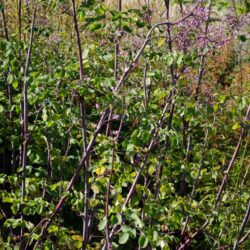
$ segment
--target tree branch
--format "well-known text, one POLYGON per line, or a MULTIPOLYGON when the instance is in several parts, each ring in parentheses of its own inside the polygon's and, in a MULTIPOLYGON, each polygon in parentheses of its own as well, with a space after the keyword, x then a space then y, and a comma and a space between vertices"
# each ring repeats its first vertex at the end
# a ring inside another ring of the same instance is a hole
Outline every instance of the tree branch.
MULTIPOLYGON (((34 31, 36 16, 38 4, 38 0, 36 0, 36 1, 33 14, 31 27, 30 36, 29 46, 26 58, 24 73, 23 95, 23 140, 22 163, 22 177, 21 198, 21 203, 20 208, 21 220, 25 219, 24 218, 23 211, 23 205, 26 192, 26 174, 27 158, 28 146, 30 139, 30 135, 28 127, 28 89, 27 80, 32 50, 33 40, 34 31)), ((21 235, 20 248, 24 250, 24 232, 22 228, 21 230, 21 235)))

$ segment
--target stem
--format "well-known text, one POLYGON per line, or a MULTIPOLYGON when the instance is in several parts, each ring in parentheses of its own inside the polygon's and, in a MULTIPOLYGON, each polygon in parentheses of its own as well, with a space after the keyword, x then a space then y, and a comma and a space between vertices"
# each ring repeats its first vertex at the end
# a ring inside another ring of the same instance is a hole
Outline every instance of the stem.
POLYGON ((193 13, 199 5, 202 2, 200 1, 202 0, 198 1, 194 8, 191 10, 189 14, 188 14, 184 17, 180 19, 175 22, 168 22, 170 21, 162 22, 158 23, 151 27, 147 34, 143 44, 132 61, 130 65, 126 67, 121 77, 120 78, 114 91, 118 91, 121 86, 125 81, 127 78, 129 74, 135 67, 138 61, 150 39, 152 33, 157 27, 165 25, 169 25, 171 26, 176 25, 184 21, 188 18, 193 15, 193 13))
MULTIPOLYGON (((99 133, 106 117, 109 112, 109 111, 108 107, 102 114, 97 126, 97 127, 89 143, 86 151, 79 163, 79 164, 72 177, 66 189, 66 192, 72 191, 71 190, 79 176, 82 168, 84 166, 85 162, 89 156, 97 136, 99 133)), ((138 60, 146 46, 149 41, 148 39, 154 29, 162 25, 166 25, 167 23, 168 22, 164 22, 156 24, 152 27, 148 33, 143 45, 137 54, 129 68, 126 68, 123 73, 114 91, 118 91, 121 86, 127 78, 128 74, 130 73, 133 68, 132 65, 138 60)), ((66 196, 62 196, 64 197, 61 197, 54 211, 51 215, 49 219, 42 229, 41 236, 40 240, 35 243, 33 243, 34 247, 35 250, 39 243, 45 236, 48 228, 54 219, 57 214, 60 210, 66 199, 66 196)), ((181 19, 173 23, 170 24, 172 25, 176 25, 185 20, 192 15, 194 10, 197 8, 201 1, 199 1, 190 13, 181 19)))
MULTIPOLYGON (((89 170, 88 172, 89 164, 89 160, 87 159, 85 164, 84 173, 84 211, 83 230, 83 243, 82 248, 85 249, 88 241, 88 225, 89 215, 88 210, 89 186, 89 170)), ((86 129, 85 120, 85 115, 84 98, 80 96, 79 99, 80 104, 81 120, 81 124, 83 140, 83 155, 86 151, 87 147, 86 129)))
MULTIPOLYGON (((198 97, 201 89, 201 83, 203 74, 204 76, 204 72, 205 54, 205 50, 206 46, 205 43, 201 49, 201 56, 199 68, 198 78, 197 83, 195 96, 195 100, 198 101, 198 97)), ((205 37, 207 37, 208 33, 209 23, 212 7, 213 0, 210 0, 208 10, 208 14, 205 25, 205 37)))
MULTIPOLYGON (((240 146, 242 142, 244 133, 245 133, 245 129, 243 128, 241 131, 240 137, 238 141, 237 145, 230 162, 220 187, 218 192, 215 204, 215 208, 217 208, 219 207, 222 193, 225 187, 226 182, 228 177, 229 172, 232 168, 235 160, 237 156, 240 149, 240 146)), ((200 228, 178 248, 178 250, 180 250, 185 249, 185 248, 198 234, 201 230, 205 229, 209 222, 207 219, 200 228)), ((249 119, 250 110, 250 106, 248 106, 247 112, 245 117, 245 121, 248 121, 249 119)), ((245 236, 248 237, 246 234, 242 239, 244 238, 245 241, 245 236)), ((240 239, 239 244, 241 244, 241 240, 240 239)))
MULTIPOLYGON (((84 213, 83 234, 83 238, 82 249, 86 249, 86 247, 88 243, 88 233, 89 207, 89 169, 88 171, 89 165, 89 161, 87 157, 85 164, 84 179, 84 213)), ((80 78, 80 82, 82 82, 84 74, 83 62, 82 57, 82 52, 80 35, 79 30, 75 5, 75 0, 72 0, 72 7, 73 17, 74 27, 76 35, 78 49, 79 69, 80 78)), ((84 98, 85 97, 79 96, 80 105, 81 117, 81 122, 83 141, 83 146, 84 150, 82 151, 86 152, 87 148, 87 139, 86 124, 85 109, 84 98)))
POLYGON ((46 191, 46 187, 49 183, 50 179, 51 181, 52 173, 52 168, 51 151, 51 143, 48 132, 48 128, 46 128, 45 135, 46 135, 45 138, 47 149, 47 164, 46 175, 46 179, 45 181, 46 185, 44 187, 43 191, 42 198, 45 198, 46 191))
POLYGON ((186 240, 185 241, 177 250, 185 250, 187 245, 201 232, 203 231, 205 227, 209 224, 209 222, 207 219, 202 226, 190 237, 186 240))
POLYGON ((121 129, 122 129, 123 121, 125 114, 123 114, 121 118, 121 119, 117 135, 113 138, 112 158, 112 165, 110 174, 108 183, 105 208, 105 215, 107 220, 107 224, 105 228, 106 240, 106 241, 103 248, 104 250, 108 249, 106 250, 112 249, 112 245, 110 233, 109 228, 109 216, 108 218, 109 213, 109 209, 110 191, 112 178, 113 174, 114 162, 114 158, 115 142, 117 142, 120 135, 121 129))
MULTIPOLYGON (((218 206, 221 198, 222 193, 225 187, 228 177, 229 173, 231 170, 238 154, 240 149, 241 144, 244 137, 245 132, 245 128, 242 128, 241 131, 239 139, 236 147, 230 162, 226 171, 218 192, 217 194, 216 201, 216 207, 218 206)), ((247 112, 245 117, 245 121, 247 121, 249 118, 250 110, 250 106, 248 106, 247 112)))
MULTIPOLYGON (((172 43, 171 26, 169 21, 170 19, 170 0, 165 0, 166 13, 166 17, 168 22, 167 24, 167 28, 168 40, 167 40, 169 52, 172 54, 173 50, 172 47, 172 43)), ((171 91, 170 98, 170 113, 168 121, 168 130, 171 130, 172 126, 172 122, 174 114, 175 107, 175 103, 174 98, 176 90, 174 87, 171 91)), ((169 68, 170 68, 170 72, 171 76, 172 86, 175 86, 176 84, 176 77, 174 71, 174 66, 172 63, 169 68)), ((170 138, 171 137, 167 136, 165 144, 166 148, 167 149, 170 145, 170 138)))
POLYGON ((80 36, 78 24, 76 11, 75 4, 75 0, 71 0, 72 4, 72 9, 73 17, 74 27, 76 35, 78 50, 79 63, 79 67, 80 81, 82 81, 83 80, 84 72, 82 56, 82 52, 80 36))
MULTIPOLYGON (((10 108, 9 114, 11 126, 11 131, 14 136, 15 129, 14 128, 14 117, 12 108, 13 102, 13 89, 12 84, 8 84, 8 92, 10 108)), ((0 2, 2 5, 2 11, 1 9, 3 20, 3 24, 5 33, 5 37, 8 42, 9 40, 9 36, 8 31, 5 14, 4 4, 2 0, 0 2)), ((13 140, 11 140, 12 161, 11 163, 12 171, 14 173, 16 166, 16 153, 15 146, 13 140)))
POLYGON ((3 24, 5 35, 7 41, 9 41, 9 35, 7 25, 5 13, 5 10, 3 0, 0 0, 1 6, 2 4, 2 9, 1 9, 3 20, 3 24))
MULTIPOLYGON (((192 189, 191 195, 191 199, 189 205, 191 206, 194 196, 195 191, 200 177, 201 171, 204 165, 205 159, 205 154, 207 147, 208 141, 208 137, 209 129, 207 128, 205 135, 204 145, 203 146, 202 155, 201 164, 199 168, 198 174, 194 182, 192 189)), ((185 233, 185 231, 189 221, 189 216, 186 216, 186 219, 183 227, 181 232, 181 236, 183 237, 185 233)), ((214 118, 213 125, 214 125, 215 120, 214 118)))
MULTIPOLYGON (((169 129, 170 131, 172 127, 173 115, 174 117, 175 104, 174 97, 176 93, 175 85, 177 80, 174 71, 174 66, 172 63, 169 68, 170 70, 172 85, 173 87, 170 93, 169 104, 170 108, 170 112, 167 127, 169 132, 169 129)), ((169 52, 172 53, 173 51, 172 47, 171 30, 171 24, 169 20, 170 18, 170 0, 165 0, 166 14, 167 24, 166 22, 167 28, 168 40, 167 40, 169 52)), ((163 165, 160 165, 158 172, 157 179, 156 189, 155 193, 155 197, 159 196, 161 181, 163 169, 163 165)), ((170 138, 167 134, 165 144, 165 150, 167 150, 169 148, 170 144, 170 138)))
MULTIPOLYGON (((116 81, 118 78, 118 74, 119 66, 118 59, 120 52, 120 43, 119 38, 116 38, 115 43, 115 60, 114 77, 116 81)), ((122 0, 118 0, 118 11, 121 12, 122 10, 122 0)), ((121 22, 119 24, 118 31, 119 35, 121 32, 121 22)))
MULTIPOLYGON (((169 102, 168 103, 166 100, 165 105, 160 118, 158 121, 156 126, 151 133, 152 135, 149 145, 142 161, 142 164, 139 170, 136 175, 136 176, 128 193, 123 206, 126 207, 128 206, 129 202, 131 199, 135 190, 137 184, 146 165, 148 157, 152 150, 155 142, 155 140, 158 134, 158 132, 163 123, 165 114, 166 114, 168 108, 169 102)), ((111 232, 110 233, 109 237, 112 238, 118 226, 118 224, 115 224, 111 232)))
MULTIPOLYGON (((13 88, 11 84, 8 84, 8 91, 9 99, 10 109, 9 114, 10 120, 11 132, 13 136, 15 132, 14 121, 14 116, 12 108, 13 104, 13 88)), ((14 174, 16 167, 16 153, 15 144, 13 140, 11 140, 11 150, 12 154, 11 159, 12 157, 11 162, 12 171, 14 174)))
MULTIPOLYGON (((19 0, 18 9, 18 21, 19 35, 19 41, 21 41, 21 37, 22 31, 21 32, 22 26, 22 20, 21 22, 22 14, 22 0, 19 0)), ((20 50, 19 52, 19 57, 20 55, 20 50)))
POLYGON ((250 214, 250 200, 249 198, 248 206, 246 210, 246 212, 240 228, 237 238, 234 245, 233 250, 237 250, 238 248, 239 243, 241 235, 243 234, 244 230, 245 227, 249 218, 250 214))
MULTIPOLYGON (((30 63, 32 48, 33 42, 33 38, 35 23, 36 16, 38 4, 38 0, 37 0, 35 4, 30 34, 30 39, 29 46, 27 54, 26 59, 24 74, 23 95, 23 140, 24 140, 23 144, 22 159, 22 177, 21 198, 21 204, 20 208, 21 220, 25 219, 24 218, 23 211, 23 206, 25 195, 26 177, 27 155, 28 150, 28 146, 30 139, 30 135, 28 127, 28 86, 27 84, 28 70, 30 63)), ((20 248, 24 250, 24 231, 25 230, 21 229, 21 237, 20 248)))
MULTIPOLYGON (((88 159, 93 146, 97 136, 99 133, 101 129, 105 119, 108 113, 108 109, 106 109, 106 111, 102 113, 101 117, 95 131, 94 132, 92 137, 85 152, 85 153, 79 163, 79 164, 66 189, 65 192, 70 192, 80 174, 81 170, 85 164, 86 160, 88 159)), ((34 248, 35 250, 38 245, 40 241, 41 242, 45 236, 50 225, 55 218, 55 217, 60 210, 66 199, 66 196, 62 196, 59 201, 54 211, 49 218, 42 229, 40 240, 35 243, 33 250, 34 248)))
MULTIPOLYGON (((0 208, 0 211, 4 218, 7 220, 8 218, 6 214, 2 208, 0 208)), ((14 237, 13 227, 12 229, 11 225, 9 228, 11 237, 14 237)))
POLYGON ((147 76, 148 64, 147 61, 144 69, 144 78, 143 82, 144 88, 144 105, 146 110, 148 109, 149 97, 149 91, 147 85, 147 81, 146 83, 147 76))
POLYGON ((107 223, 105 228, 106 240, 106 248, 107 250, 112 249, 111 237, 110 239, 109 234, 109 204, 110 196, 111 184, 113 173, 114 165, 114 161, 115 143, 115 139, 113 139, 112 148, 112 158, 111 169, 109 178, 108 182, 106 198, 105 212, 105 216, 107 220, 107 223))
POLYGON ((242 244, 250 235, 250 229, 241 239, 239 242, 239 244, 242 244))
MULTIPOLYGON (((114 78, 117 83, 118 77, 119 65, 119 61, 118 61, 120 53, 120 43, 119 38, 118 36, 115 40, 115 50, 114 59, 115 57, 114 64, 114 78)), ((113 113, 113 107, 110 112, 106 130, 106 136, 109 136, 111 127, 112 125, 112 118, 111 120, 113 113)), ((122 10, 122 0, 117 0, 118 2, 118 11, 121 12, 122 10)), ((121 22, 119 22, 118 33, 120 37, 121 31, 121 22)))

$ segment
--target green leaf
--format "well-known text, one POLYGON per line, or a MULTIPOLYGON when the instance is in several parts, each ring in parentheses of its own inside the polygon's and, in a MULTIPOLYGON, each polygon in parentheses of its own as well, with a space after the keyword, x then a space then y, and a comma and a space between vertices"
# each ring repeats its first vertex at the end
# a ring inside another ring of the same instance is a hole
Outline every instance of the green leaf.
POLYGON ((105 15, 106 10, 103 5, 98 6, 95 10, 95 12, 101 16, 105 15))
MULTIPOLYGON (((131 136, 131 140, 133 144, 137 145, 138 143, 138 131, 139 130, 135 129, 132 134, 131 136)), ((127 144, 130 145, 132 144, 127 144)))
POLYGON ((147 237, 146 236, 142 234, 139 238, 138 243, 141 248, 146 248, 148 244, 148 242, 149 242, 147 237))
POLYGON ((10 84, 12 84, 12 83, 14 79, 13 75, 11 74, 9 74, 7 78, 7 82, 10 84))
POLYGON ((145 24, 139 20, 136 22, 136 26, 139 28, 141 28, 145 26, 145 24))
POLYGON ((2 200, 3 203, 13 203, 14 199, 11 197, 3 197, 2 200))
POLYGON ((24 207, 23 211, 24 215, 28 215, 32 214, 32 210, 31 207, 27 206, 25 207, 24 207))
POLYGON ((226 95, 220 95, 219 97, 219 101, 220 103, 224 103, 227 97, 226 95))
POLYGON ((169 248, 168 244, 165 243, 164 248, 163 246, 162 250, 170 250, 170 246, 169 248))
POLYGON ((140 228, 141 228, 145 225, 144 224, 136 213, 132 213, 130 216, 131 219, 134 220, 135 224, 140 228))
POLYGON ((124 244, 128 241, 129 237, 129 234, 126 232, 122 233, 119 237, 119 244, 124 244))
POLYGON ((117 224, 121 224, 122 222, 122 217, 120 213, 117 213, 116 216, 117 220, 117 224))
POLYGON ((83 22, 85 15, 85 13, 82 9, 79 14, 79 21, 82 22, 83 22))
POLYGON ((86 47, 83 51, 82 56, 83 59, 86 59, 87 58, 89 53, 89 49, 87 48, 86 47))
POLYGON ((150 140, 151 135, 149 131, 142 131, 141 134, 141 139, 144 143, 148 142, 149 138, 150 140))
POLYGON ((123 225, 121 228, 121 229, 123 233, 129 233, 130 237, 135 238, 136 238, 136 229, 134 228, 132 228, 127 225, 123 225))
MULTIPOLYGON (((6 175, 2 174, 0 176, 0 184, 3 184, 5 181, 6 175)), ((1 113, 2 111, 0 109, 0 111, 1 113)), ((1 108, 1 105, 0 107, 1 108)))
POLYGON ((130 27, 126 24, 122 24, 122 27, 126 32, 131 33, 132 31, 130 27))
POLYGON ((247 41, 247 37, 244 35, 239 35, 238 38, 241 42, 246 42, 247 41))
POLYGON ((16 215, 19 209, 20 205, 20 203, 17 203, 15 201, 11 207, 11 209, 14 215, 15 214, 16 215))
POLYGON ((12 83, 13 88, 16 90, 18 87, 18 81, 15 79, 12 83))
POLYGON ((103 26, 99 23, 95 22, 89 25, 90 32, 91 31, 95 31, 101 28, 103 26))
POLYGON ((179 67, 182 63, 183 59, 183 55, 179 55, 176 62, 177 62, 177 64, 179 67))
POLYGON ((168 93, 165 89, 159 88, 158 88, 154 91, 153 95, 154 97, 154 101, 159 101, 166 97, 168 94, 168 93))
POLYGON ((98 230, 101 231, 106 227, 107 223, 107 219, 108 218, 104 217, 101 222, 100 222, 98 226, 98 230))
POLYGON ((136 229, 135 228, 131 228, 130 232, 129 230, 130 237, 134 238, 135 240, 136 236, 136 229))
POLYGON ((43 206, 40 204, 39 204, 36 209, 36 211, 38 214, 42 214, 43 210, 43 206))
POLYGON ((8 176, 8 179, 10 183, 14 185, 14 183, 15 185, 18 180, 18 178, 19 177, 15 176, 11 175, 13 176, 8 176))
POLYGON ((165 57, 164 56, 164 60, 168 66, 171 66, 173 63, 174 59, 172 55, 170 54, 168 55, 165 57))
POLYGON ((113 225, 116 224, 121 224, 122 220, 121 216, 118 212, 116 215, 112 215, 110 219, 110 221, 113 225))
POLYGON ((133 152, 134 150, 134 145, 132 144, 128 144, 127 147, 127 151, 129 152, 133 152))
POLYGON ((50 233, 57 232, 58 230, 58 226, 56 225, 50 225, 48 229, 49 234, 50 233))
POLYGON ((25 225, 28 230, 32 230, 34 228, 34 224, 29 221, 25 221, 25 225))
POLYGON ((13 219, 12 223, 11 224, 12 227, 15 228, 16 228, 22 225, 22 223, 21 219, 13 219))
POLYGON ((129 232, 132 228, 127 225, 125 225, 121 226, 122 233, 123 232, 129 232))

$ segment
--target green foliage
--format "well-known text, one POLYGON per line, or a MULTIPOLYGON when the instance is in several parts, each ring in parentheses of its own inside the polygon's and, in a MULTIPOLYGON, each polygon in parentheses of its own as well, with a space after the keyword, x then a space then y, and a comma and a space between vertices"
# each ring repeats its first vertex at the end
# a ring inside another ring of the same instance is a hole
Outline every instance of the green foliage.
MULTIPOLYGON (((6 3, 5 10, 9 40, 1 32, 0 51, 0 160, 0 248, 13 249, 20 247, 21 228, 25 244, 38 243, 37 249, 82 249, 82 225, 85 219, 83 210, 87 209, 90 220, 89 233, 91 237, 87 249, 102 249, 106 239, 107 229, 111 232, 115 228, 112 238, 113 249, 176 249, 197 231, 207 219, 208 224, 190 243, 190 249, 214 249, 235 243, 249 199, 249 122, 242 120, 250 103, 249 78, 244 76, 244 67, 248 67, 247 60, 236 53, 236 62, 229 67, 231 80, 228 89, 212 84, 208 72, 213 66, 209 59, 225 48, 214 48, 212 41, 204 49, 195 47, 179 50, 174 37, 178 35, 178 29, 171 25, 173 42, 171 50, 167 39, 166 26, 160 26, 152 32, 150 40, 117 91, 117 84, 141 47, 150 28, 161 18, 157 8, 146 12, 147 7, 115 10, 106 6, 103 1, 85 0, 76 2, 78 23, 80 32, 84 73, 83 80, 79 80, 79 67, 77 46, 72 27, 71 1, 40 1, 35 25, 33 47, 28 76, 24 77, 25 58, 29 45, 29 33, 33 3, 22 6, 22 24, 20 35, 14 3, 6 3), (69 191, 70 182, 82 158, 84 149, 82 114, 78 106, 84 97, 84 104, 87 144, 94 137, 95 141, 88 160, 90 165, 84 164, 80 176, 69 191), (28 87, 28 125, 30 136, 28 143, 27 166, 22 168, 22 152, 24 143, 23 118, 24 82, 28 87), (245 131, 240 148, 231 170, 219 205, 215 206, 219 188, 238 141, 242 128, 245 131), (48 228, 48 234, 41 239, 42 228, 53 213, 61 198, 66 198, 60 212, 56 214, 48 228), (112 110, 112 114, 106 118, 97 136, 95 133, 98 122, 104 110, 112 110), (204 71, 200 93, 196 96, 197 79, 202 66, 204 71), (21 199, 21 189, 25 178, 25 197, 21 199), (188 218, 188 222, 183 236, 181 232, 188 218), (88 179, 88 190, 86 190, 86 175, 88 179), (108 207, 105 201, 109 194, 108 207), (167 103, 166 113, 162 112, 167 103), (115 56, 115 47, 119 54, 115 56), (151 21, 147 15, 152 15, 151 21)), ((247 35, 243 32, 234 37, 236 51, 239 46, 248 46, 247 35)), ((249 5, 243 1, 236 5, 237 15, 243 18, 249 11, 249 5)), ((216 1, 212 9, 226 11, 233 6, 227 1, 216 1)), ((173 7, 178 8, 181 3, 187 9, 193 1, 179 1, 173 1, 173 7)), ((249 249, 249 240, 241 243, 241 249, 249 249)), ((250 231, 248 224, 243 233, 250 231)), ((0 11, 4 4, 0 1, 0 11)), ((199 35, 196 30, 194 38, 199 35)))

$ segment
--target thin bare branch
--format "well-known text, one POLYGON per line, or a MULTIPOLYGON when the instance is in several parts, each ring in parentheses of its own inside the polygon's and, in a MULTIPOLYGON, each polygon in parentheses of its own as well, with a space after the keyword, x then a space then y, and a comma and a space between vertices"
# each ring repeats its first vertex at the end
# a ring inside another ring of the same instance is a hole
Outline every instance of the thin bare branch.
MULTIPOLYGON (((36 16, 38 5, 38 0, 37 0, 35 4, 34 9, 32 20, 30 35, 29 46, 26 58, 26 61, 24 71, 23 95, 23 141, 22 162, 22 177, 21 198, 21 220, 25 219, 24 218, 23 211, 23 205, 26 192, 26 174, 27 158, 28 146, 30 139, 30 135, 28 127, 28 88, 27 79, 29 71, 29 67, 31 58, 33 39, 35 24, 36 16)), ((24 232, 22 228, 21 233, 20 249, 24 249, 24 232)))
MULTIPOLYGON (((217 194, 216 201, 216 206, 218 206, 221 198, 222 193, 225 187, 228 177, 229 173, 231 170, 239 152, 241 145, 242 142, 245 134, 246 129, 242 127, 239 139, 236 147, 229 164, 224 176, 218 192, 217 194)), ((250 105, 249 105, 247 110, 246 115, 244 120, 246 121, 249 120, 250 109, 250 105)))
POLYGON ((1 10, 2 16, 3 24, 5 35, 7 41, 9 41, 9 35, 7 25, 5 11, 3 0, 0 1, 1 6, 1 10))
POLYGON ((246 211, 246 212, 241 225, 239 231, 237 238, 234 244, 233 250, 237 250, 238 249, 239 241, 240 243, 240 238, 244 231, 244 229, 249 219, 250 215, 250 198, 248 204, 246 211))
MULTIPOLYGON (((96 138, 100 131, 104 123, 104 121, 108 113, 108 109, 106 109, 106 111, 102 113, 101 117, 94 132, 92 137, 84 154, 81 160, 80 161, 78 166, 67 187, 65 191, 66 193, 70 192, 75 183, 79 176, 81 171, 84 166, 86 161, 89 157, 90 153, 95 142, 96 138)), ((67 197, 65 195, 60 198, 60 199, 54 211, 51 215, 44 227, 43 227, 40 240, 35 243, 33 249, 37 249, 36 248, 41 241, 45 236, 47 232, 48 228, 55 218, 58 212, 59 212, 67 197)))
POLYGON ((158 23, 152 26, 151 28, 148 32, 145 39, 143 44, 137 53, 135 57, 130 64, 130 65, 126 67, 119 81, 118 82, 116 87, 114 91, 116 92, 126 80, 129 74, 136 66, 138 61, 144 50, 146 46, 150 40, 151 35, 155 29, 161 26, 167 25, 170 26, 177 25, 182 22, 186 20, 188 18, 193 15, 193 13, 199 5, 201 2, 202 1, 198 1, 194 8, 191 10, 189 14, 188 14, 184 17, 180 19, 175 22, 170 22, 169 20, 167 21, 158 23))

